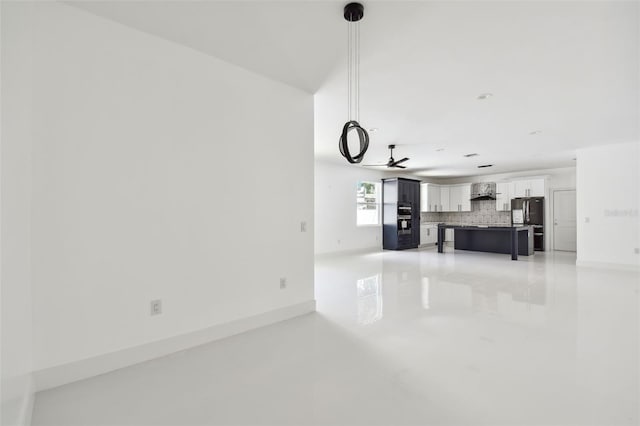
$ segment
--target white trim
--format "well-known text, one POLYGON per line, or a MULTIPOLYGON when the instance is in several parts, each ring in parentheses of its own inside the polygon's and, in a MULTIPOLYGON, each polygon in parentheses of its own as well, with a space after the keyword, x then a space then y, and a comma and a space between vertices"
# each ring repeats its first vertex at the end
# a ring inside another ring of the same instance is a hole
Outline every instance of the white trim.
POLYGON ((134 347, 36 371, 33 373, 36 391, 41 391, 106 373, 146 361, 164 356, 248 331, 254 329, 289 319, 315 311, 315 300, 310 300, 296 304, 277 309, 260 314, 222 324, 215 325, 208 328, 180 335, 157 341, 146 343, 134 347))
POLYGON ((360 254, 379 253, 383 252, 382 246, 372 246, 370 247, 360 248, 341 250, 324 252, 315 254, 315 258, 320 259, 352 254, 360 254))
POLYGON ((612 269, 624 271, 640 271, 640 265, 638 264, 634 265, 630 264, 620 264, 601 262, 586 261, 576 260, 576 267, 592 268, 607 269, 612 269))

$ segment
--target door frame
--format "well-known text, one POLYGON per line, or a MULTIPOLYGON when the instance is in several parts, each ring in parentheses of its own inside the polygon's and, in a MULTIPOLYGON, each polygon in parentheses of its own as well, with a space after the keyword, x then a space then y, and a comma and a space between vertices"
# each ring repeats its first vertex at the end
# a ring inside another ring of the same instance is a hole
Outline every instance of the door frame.
MULTIPOLYGON (((574 191, 576 194, 576 205, 577 203, 577 191, 575 187, 559 187, 555 188, 550 188, 549 216, 550 220, 549 233, 549 247, 551 247, 553 251, 556 251, 555 246, 555 241, 554 236, 555 226, 554 205, 555 193, 561 191, 574 191)), ((576 248, 576 254, 577 252, 577 246, 576 248)), ((576 229, 577 232, 577 226, 576 229)))

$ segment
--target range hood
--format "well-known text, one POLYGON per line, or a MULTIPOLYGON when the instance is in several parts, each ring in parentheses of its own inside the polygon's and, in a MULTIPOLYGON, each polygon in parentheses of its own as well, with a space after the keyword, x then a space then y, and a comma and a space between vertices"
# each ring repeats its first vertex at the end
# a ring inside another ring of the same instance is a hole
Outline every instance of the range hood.
POLYGON ((496 200, 496 184, 493 182, 484 182, 480 183, 473 183, 471 189, 471 196, 470 200, 496 200))

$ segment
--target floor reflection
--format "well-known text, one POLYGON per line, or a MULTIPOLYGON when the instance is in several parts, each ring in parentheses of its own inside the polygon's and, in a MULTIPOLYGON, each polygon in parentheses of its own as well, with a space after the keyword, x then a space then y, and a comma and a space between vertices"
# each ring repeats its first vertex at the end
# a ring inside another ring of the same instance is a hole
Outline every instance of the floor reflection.
POLYGON ((430 282, 429 277, 423 277, 422 280, 422 284, 421 288, 422 292, 421 295, 422 307, 426 310, 430 309, 429 308, 429 288, 430 282))
POLYGON ((383 304, 382 285, 381 274, 377 274, 366 278, 358 279, 356 284, 357 290, 358 322, 363 325, 371 324, 379 320, 383 317, 383 304))

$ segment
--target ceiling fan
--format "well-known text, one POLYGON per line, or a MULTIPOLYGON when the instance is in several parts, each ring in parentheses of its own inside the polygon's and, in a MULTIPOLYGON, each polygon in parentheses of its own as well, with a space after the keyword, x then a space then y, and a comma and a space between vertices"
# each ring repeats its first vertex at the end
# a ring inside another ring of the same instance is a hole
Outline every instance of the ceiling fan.
POLYGON ((396 161, 393 156, 393 150, 396 146, 392 144, 393 145, 387 145, 390 150, 390 157, 387 163, 381 164, 366 164, 363 166, 385 166, 389 168, 398 168, 405 169, 406 167, 399 164, 406 162, 410 159, 406 157, 396 161))

